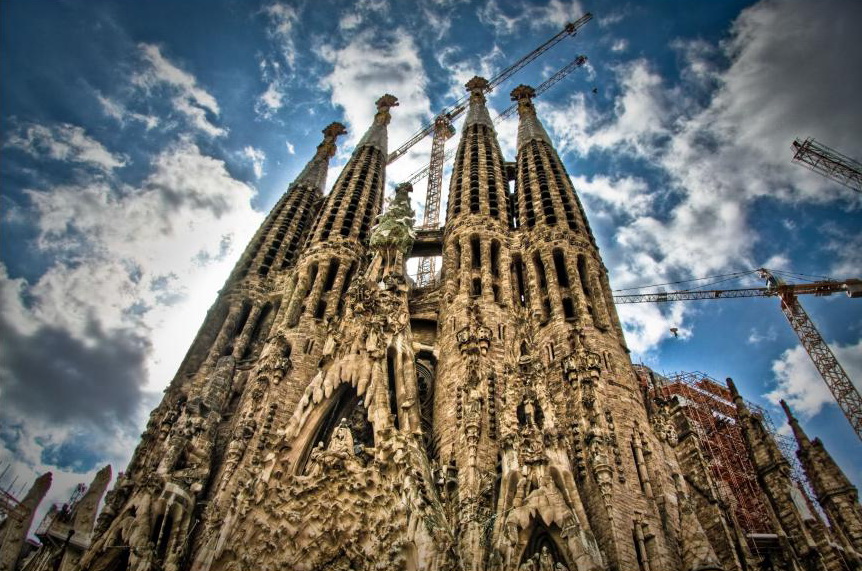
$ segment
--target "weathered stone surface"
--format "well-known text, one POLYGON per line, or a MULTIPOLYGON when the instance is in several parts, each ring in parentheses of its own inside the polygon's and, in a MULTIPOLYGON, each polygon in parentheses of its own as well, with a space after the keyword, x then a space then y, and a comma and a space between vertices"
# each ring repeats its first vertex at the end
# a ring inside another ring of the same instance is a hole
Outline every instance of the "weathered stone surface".
MULTIPOLYGON (((513 91, 521 119, 516 163, 504 161, 484 100, 485 79, 469 81, 469 108, 450 183, 447 220, 442 233, 443 277, 434 287, 412 290, 404 264, 415 237, 407 187, 401 187, 382 216, 388 122, 395 97, 381 97, 375 119, 325 199, 319 197, 326 165, 342 126, 329 126, 317 154, 273 211, 237 266, 150 422, 130 466, 108 497, 82 570, 331 570, 683 571, 754 568, 767 560, 790 569, 836 569, 830 530, 794 502, 780 460, 755 421, 743 415, 766 494, 775 501, 772 528, 781 551, 757 555, 714 493, 717 484, 678 408, 649 400, 635 377, 603 264, 575 189, 535 112, 528 86, 513 91), (516 182, 514 197, 507 190, 512 172, 516 182)), ((853 522, 855 495, 846 492, 833 502, 836 520, 853 522)), ((859 535, 851 522, 840 545, 850 547, 859 535)))

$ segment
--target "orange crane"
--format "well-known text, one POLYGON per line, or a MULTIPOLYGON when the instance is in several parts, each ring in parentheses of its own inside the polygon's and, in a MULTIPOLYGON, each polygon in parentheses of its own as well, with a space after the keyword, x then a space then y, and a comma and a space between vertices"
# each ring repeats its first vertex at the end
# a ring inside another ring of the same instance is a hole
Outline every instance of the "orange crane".
MULTIPOLYGON (((469 96, 464 96, 451 107, 443 110, 433 121, 423 127, 407 141, 388 155, 387 164, 390 164, 405 154, 416 144, 433 132, 431 155, 428 170, 429 181, 426 193, 425 211, 420 229, 436 229, 439 225, 439 211, 442 188, 443 167, 445 160, 445 141, 454 135, 453 121, 467 110, 469 100, 469 96)), ((521 69, 567 37, 576 35, 579 29, 592 19, 592 15, 587 13, 576 21, 568 23, 560 32, 491 79, 485 89, 486 93, 490 92, 521 69)), ((420 259, 416 283, 421 286, 430 284, 433 280, 434 272, 434 257, 425 257, 420 259)))
POLYGON ((859 438, 862 439, 862 398, 845 371, 832 352, 799 302, 798 296, 805 294, 825 296, 844 291, 851 298, 862 297, 862 280, 852 279, 841 281, 821 281, 799 284, 787 284, 777 278, 768 270, 762 268, 757 270, 767 283, 767 287, 717 290, 695 290, 638 294, 614 295, 614 302, 618 304, 649 302, 661 302, 767 296, 780 298, 782 310, 839 406, 859 438))

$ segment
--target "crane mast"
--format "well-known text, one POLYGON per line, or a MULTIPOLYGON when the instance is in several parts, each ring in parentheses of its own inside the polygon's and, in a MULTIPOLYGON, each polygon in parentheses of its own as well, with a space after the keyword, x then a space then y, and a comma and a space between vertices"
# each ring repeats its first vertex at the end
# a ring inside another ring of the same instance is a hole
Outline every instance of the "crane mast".
MULTIPOLYGON (((443 165, 445 161, 444 151, 445 141, 454 134, 454 128, 447 116, 441 115, 435 120, 430 163, 428 168, 430 173, 426 195, 426 201, 421 229, 434 229, 438 227, 439 221, 440 198, 442 193, 443 165)), ((436 269, 435 258, 430 256, 420 258, 419 262, 416 282, 418 287, 428 286, 433 283, 436 269)))
POLYGON ((786 284, 775 278, 768 270, 761 268, 758 273, 767 280, 767 287, 720 290, 699 290, 620 295, 614 296, 615 304, 650 302, 660 302, 747 297, 778 297, 781 302, 781 309, 847 419, 858 437, 862 440, 862 397, 798 300, 798 295, 809 294, 824 296, 843 291, 851 298, 862 297, 862 280, 852 279, 842 281, 822 281, 804 284, 786 284))
POLYGON ((793 161, 804 166, 817 173, 857 192, 862 192, 862 164, 826 146, 816 142, 813 138, 809 138, 804 141, 797 139, 791 144, 794 152, 793 161))

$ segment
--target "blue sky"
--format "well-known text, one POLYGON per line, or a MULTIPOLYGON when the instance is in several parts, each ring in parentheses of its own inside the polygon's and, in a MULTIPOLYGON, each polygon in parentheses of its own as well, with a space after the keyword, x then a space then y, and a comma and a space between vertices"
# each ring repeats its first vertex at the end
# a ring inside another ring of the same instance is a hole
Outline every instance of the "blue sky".
MULTIPOLYGON (((270 208, 312 155, 324 126, 337 119, 349 127, 330 171, 330 184, 374 114, 374 100, 385 91, 400 97, 389 132, 394 147, 464 93, 463 84, 476 73, 489 78, 589 10, 596 16, 574 39, 566 39, 489 96, 492 111, 509 106, 508 92, 519 83, 538 84, 581 53, 590 61, 537 100, 537 107, 583 199, 615 289, 628 288, 768 267, 813 276, 862 277, 861 196, 790 163, 792 139, 812 136, 852 157, 862 158, 862 75, 862 40, 854 24, 862 19, 862 5, 854 1, 666 2, 649 3, 498 0, 338 1, 8 1, 0 3, 0 192, 0 462, 12 462, 20 483, 47 469, 56 472, 52 499, 62 499, 104 463, 124 468, 140 432, 242 248, 270 208)), ((786 322, 774 298, 619 307, 633 358, 661 372, 700 371, 718 379, 733 377, 747 398, 766 407, 780 424, 777 398, 789 399, 810 435, 820 436, 857 485, 862 483, 861 448, 786 322)), ((801 300, 851 377, 862 379, 862 302, 837 296, 801 300)), ((429 140, 387 169, 389 187, 428 163, 429 140)), ((514 161, 515 118, 498 126, 503 152, 514 161)), ((719 287, 760 286, 754 276, 719 287)), ((419 212, 425 183, 416 188, 419 212)))

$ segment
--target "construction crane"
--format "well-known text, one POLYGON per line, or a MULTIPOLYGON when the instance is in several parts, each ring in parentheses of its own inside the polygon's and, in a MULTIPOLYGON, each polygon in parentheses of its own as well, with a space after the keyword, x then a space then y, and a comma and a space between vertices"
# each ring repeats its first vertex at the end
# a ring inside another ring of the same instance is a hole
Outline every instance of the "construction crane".
POLYGON ((636 294, 614 295, 615 304, 752 297, 778 297, 781 302, 781 308, 824 381, 858 437, 862 440, 862 398, 850 379, 799 302, 798 296, 805 294, 825 296, 844 291, 851 298, 862 297, 862 280, 852 279, 841 281, 822 281, 800 284, 787 284, 776 278, 768 269, 762 268, 757 271, 767 282, 767 287, 718 290, 697 290, 636 294))
MULTIPOLYGON (((538 97, 557 83, 574 70, 581 67, 587 63, 588 59, 585 55, 579 55, 537 87, 534 97, 538 97)), ((416 171, 408 178, 407 183, 413 185, 427 177, 432 170, 432 166, 428 165, 416 171)), ((517 109, 517 103, 514 103, 499 114, 493 120, 494 124, 498 124, 513 114, 517 109)), ((456 149, 453 148, 446 151, 443 159, 444 164, 450 160, 456 153, 456 149)))
MULTIPOLYGON (((402 145, 388 155, 387 164, 390 164, 405 154, 416 144, 433 133, 430 163, 428 168, 429 180, 426 193, 426 202, 421 229, 433 229, 439 227, 439 210, 442 187, 443 167, 445 160, 445 141, 454 135, 453 121, 466 111, 469 101, 469 96, 464 96, 451 107, 443 110, 431 123, 427 124, 402 145)), ((576 21, 568 23, 561 31, 544 43, 490 79, 484 90, 487 94, 521 69, 567 37, 576 35, 579 29, 593 18, 589 12, 576 21)), ((419 287, 432 283, 435 271, 435 263, 432 257, 420 258, 416 282, 419 287)))
POLYGON ((795 139, 791 146, 794 152, 793 161, 804 166, 817 173, 857 192, 862 192, 862 166, 859 162, 817 142, 812 137, 805 140, 795 139))

